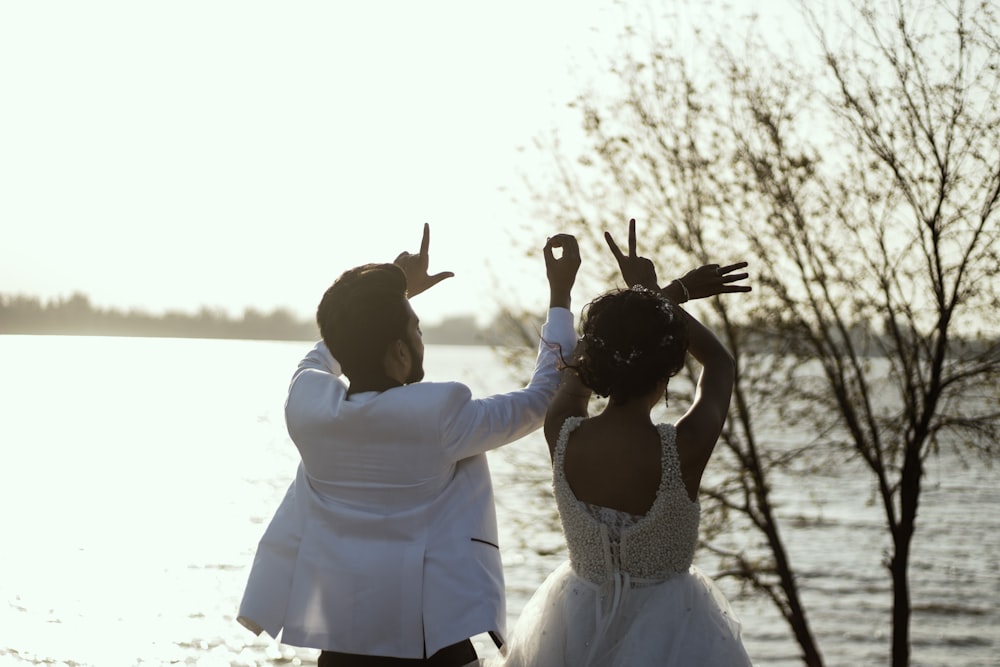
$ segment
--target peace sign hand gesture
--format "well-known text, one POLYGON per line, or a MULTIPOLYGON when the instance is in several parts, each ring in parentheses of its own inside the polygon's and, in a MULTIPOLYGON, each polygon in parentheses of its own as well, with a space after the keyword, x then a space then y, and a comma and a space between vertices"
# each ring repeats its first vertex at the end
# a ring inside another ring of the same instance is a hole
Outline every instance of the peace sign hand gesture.
POLYGON ((399 254, 393 263, 400 267, 404 272, 407 282, 407 296, 411 298, 423 292, 444 280, 454 276, 453 272, 447 271, 428 276, 429 255, 428 253, 430 240, 429 223, 424 223, 423 234, 419 253, 415 255, 405 251, 399 254))
POLYGON ((616 258, 624 280, 630 288, 636 285, 640 285, 649 289, 659 291, 655 267, 650 259, 636 255, 636 243, 635 220, 630 218, 629 224, 628 245, 628 256, 622 253, 609 232, 605 232, 604 237, 612 253, 616 258))
POLYGON ((746 261, 723 266, 716 264, 707 264, 687 272, 682 278, 676 279, 663 289, 658 288, 655 268, 650 260, 636 254, 635 219, 629 220, 628 255, 623 254, 609 232, 605 232, 605 238, 628 286, 640 285, 659 292, 675 303, 683 303, 689 300, 709 297, 724 293, 750 292, 751 286, 732 284, 748 277, 747 273, 732 273, 749 265, 746 261))

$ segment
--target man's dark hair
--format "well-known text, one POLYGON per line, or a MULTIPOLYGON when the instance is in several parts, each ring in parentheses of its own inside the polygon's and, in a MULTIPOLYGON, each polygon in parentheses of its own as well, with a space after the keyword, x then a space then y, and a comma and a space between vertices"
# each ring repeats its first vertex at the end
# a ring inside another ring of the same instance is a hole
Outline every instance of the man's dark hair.
POLYGON ((407 307, 406 280, 404 272, 394 264, 365 264, 344 272, 324 293, 317 310, 317 319, 322 339, 347 376, 382 373, 382 363, 387 346, 397 339, 405 340, 409 314, 407 307))

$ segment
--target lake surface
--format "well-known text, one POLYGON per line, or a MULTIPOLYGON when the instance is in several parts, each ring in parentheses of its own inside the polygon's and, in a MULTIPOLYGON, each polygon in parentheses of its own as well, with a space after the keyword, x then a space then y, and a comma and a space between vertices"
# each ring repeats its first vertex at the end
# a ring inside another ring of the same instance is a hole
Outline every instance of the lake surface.
MULTIPOLYGON (((0 593, 0 663, 110 666, 144 664, 228 665, 315 664, 316 651, 296 649, 250 634, 233 620, 257 542, 294 474, 298 458, 284 428, 282 408, 289 377, 310 343, 134 338, 0 336, 0 509, 4 534, 0 593)), ((912 561, 913 665, 975 667, 1000 665, 1000 486, 997 472, 970 458, 966 464, 945 457, 929 462, 912 561)), ((887 665, 889 660, 891 590, 882 559, 888 544, 868 477, 835 470, 799 484, 774 488, 787 521, 782 526, 818 641, 828 665, 887 665)), ((547 452, 540 432, 489 455, 496 491, 511 623, 544 577, 566 557, 551 491, 547 452)), ((718 580, 743 619, 745 643, 756 665, 800 666, 790 633, 766 599, 741 596, 733 581, 718 580)), ((427 380, 463 380, 480 396, 520 385, 489 348, 427 346, 427 380)), ((710 555, 700 552, 694 561, 710 574, 714 567, 710 555)), ((488 640, 476 639, 482 655, 490 655, 488 640)))

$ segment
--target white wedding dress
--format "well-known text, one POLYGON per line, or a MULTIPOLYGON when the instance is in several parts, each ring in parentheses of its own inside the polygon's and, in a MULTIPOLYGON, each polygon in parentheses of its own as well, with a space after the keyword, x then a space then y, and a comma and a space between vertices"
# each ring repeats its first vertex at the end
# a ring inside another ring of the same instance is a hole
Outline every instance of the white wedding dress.
POLYGON ((682 480, 672 425, 660 424, 662 478, 655 501, 645 516, 636 516, 612 509, 586 505, 575 498, 566 479, 563 462, 569 435, 583 419, 571 418, 564 422, 554 455, 554 491, 569 551, 569 560, 552 572, 526 605, 505 647, 505 656, 492 663, 506 667, 641 667, 646 666, 707 667, 738 667, 751 665, 740 638, 740 624, 723 594, 707 576, 691 565, 697 542, 700 506, 689 498, 682 480))

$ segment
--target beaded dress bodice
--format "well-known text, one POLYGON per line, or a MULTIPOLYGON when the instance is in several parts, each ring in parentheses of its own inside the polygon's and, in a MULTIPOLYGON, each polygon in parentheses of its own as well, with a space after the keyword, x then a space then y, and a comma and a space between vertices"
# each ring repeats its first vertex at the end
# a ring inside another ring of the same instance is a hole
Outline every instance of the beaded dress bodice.
POLYGON ((618 513, 616 525, 610 525, 609 516, 614 510, 589 507, 575 497, 565 476, 564 459, 570 434, 583 420, 579 417, 571 417, 564 422, 554 452, 553 488, 568 546, 570 563, 574 571, 584 579, 599 584, 623 573, 634 579, 664 579, 676 573, 687 572, 691 565, 697 542, 701 505, 690 499, 682 479, 676 445, 676 430, 671 424, 657 424, 661 442, 661 481, 654 501, 647 513, 639 518, 618 513))

